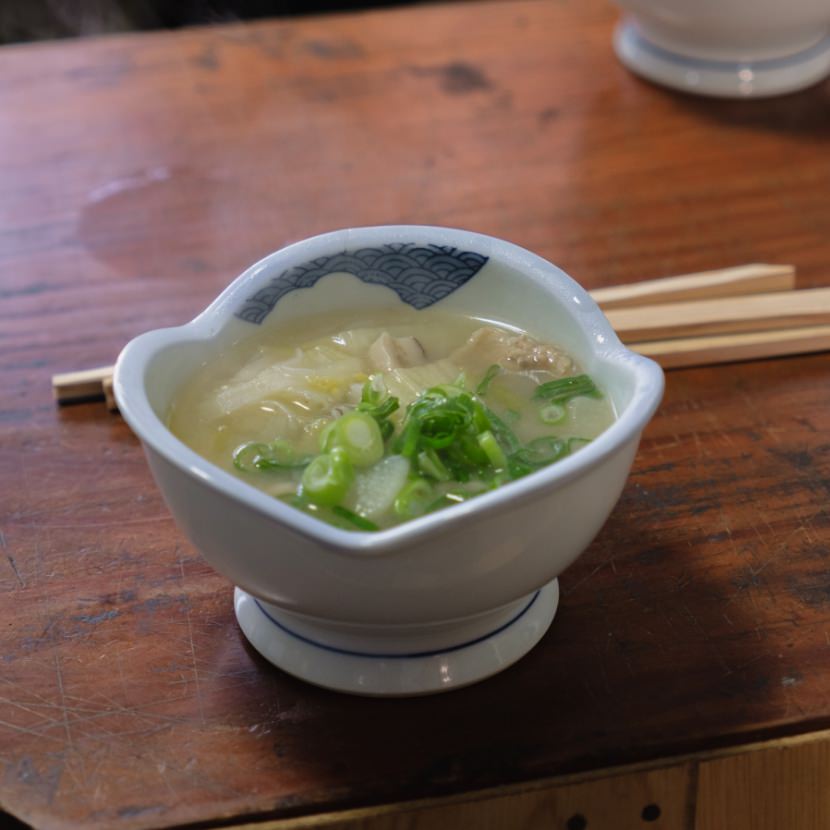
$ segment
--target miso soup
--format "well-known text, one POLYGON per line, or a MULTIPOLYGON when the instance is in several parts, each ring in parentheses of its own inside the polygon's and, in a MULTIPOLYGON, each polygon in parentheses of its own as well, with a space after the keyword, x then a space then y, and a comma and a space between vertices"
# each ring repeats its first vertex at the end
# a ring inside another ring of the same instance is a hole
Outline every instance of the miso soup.
POLYGON ((439 311, 383 311, 344 318, 342 314, 320 315, 253 336, 204 366, 179 393, 169 410, 168 425, 175 435, 208 460, 269 494, 336 526, 356 530, 378 530, 462 502, 565 458, 600 434, 614 419, 612 404, 566 352, 508 326, 439 311))

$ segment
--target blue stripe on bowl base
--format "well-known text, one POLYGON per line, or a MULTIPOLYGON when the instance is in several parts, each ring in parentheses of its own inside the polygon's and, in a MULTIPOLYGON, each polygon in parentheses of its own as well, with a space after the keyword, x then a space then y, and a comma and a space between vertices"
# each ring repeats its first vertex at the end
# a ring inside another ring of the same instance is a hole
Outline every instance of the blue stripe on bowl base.
POLYGON ((264 616, 280 630, 298 640, 314 647, 333 653, 354 657, 377 659, 412 659, 432 657, 455 652, 475 645, 493 637, 504 631, 517 622, 529 611, 536 601, 541 591, 537 590, 525 606, 512 618, 491 632, 457 645, 435 650, 406 653, 370 653, 351 650, 327 645, 295 632, 273 617, 263 606, 258 599, 251 597, 264 616))
POLYGON ((283 297, 294 290, 312 287, 323 277, 333 273, 349 273, 367 284, 383 285, 393 290, 403 302, 418 310, 427 308, 455 291, 475 276, 488 261, 488 257, 469 251, 461 251, 451 246, 429 245, 417 245, 413 243, 393 243, 370 248, 363 248, 318 258, 286 270, 249 298, 235 314, 237 318, 260 325, 283 297))

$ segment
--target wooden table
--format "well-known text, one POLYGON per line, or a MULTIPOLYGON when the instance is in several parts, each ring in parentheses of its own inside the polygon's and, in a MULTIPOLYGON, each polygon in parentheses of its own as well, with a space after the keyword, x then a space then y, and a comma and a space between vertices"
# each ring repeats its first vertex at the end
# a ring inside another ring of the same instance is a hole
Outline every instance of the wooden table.
POLYGON ((609 45, 616 13, 601 0, 453 4, 0 49, 0 583, 0 806, 36 828, 138 828, 243 824, 264 828, 617 828, 826 827, 830 817, 830 596, 830 354, 674 371, 617 510, 592 546, 562 578, 563 599, 557 619, 539 646, 512 669, 464 691, 412 700, 366 700, 314 689, 270 667, 246 646, 231 613, 231 588, 179 534, 157 493, 134 435, 99 403, 59 409, 51 402, 50 374, 109 363, 131 337, 149 328, 186 322, 247 264, 292 240, 340 226, 408 222, 462 226, 511 239, 560 264, 589 288, 754 261, 796 263, 802 287, 830 283, 830 103, 827 84, 773 101, 722 102, 676 95, 633 78, 616 62, 609 45))

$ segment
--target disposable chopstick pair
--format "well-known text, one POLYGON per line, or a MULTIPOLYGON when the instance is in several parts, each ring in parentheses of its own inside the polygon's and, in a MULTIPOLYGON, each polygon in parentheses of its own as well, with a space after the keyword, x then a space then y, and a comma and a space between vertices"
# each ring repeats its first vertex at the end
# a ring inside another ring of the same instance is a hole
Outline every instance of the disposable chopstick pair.
POLYGON ((750 264, 715 270, 641 281, 625 285, 595 289, 589 293, 605 312, 616 309, 693 301, 790 290, 795 289, 795 268, 791 265, 750 264))
POLYGON ((830 350, 830 288, 795 290, 795 269, 791 266, 758 264, 646 282, 592 292, 619 336, 631 349, 654 359, 666 369, 830 350))
POLYGON ((105 399, 108 408, 112 411, 117 411, 117 406, 112 389, 113 383, 113 366, 105 366, 92 369, 74 371, 53 375, 52 380, 53 395, 57 403, 65 405, 105 399))
POLYGON ((710 365, 791 355, 816 353, 830 350, 830 325, 771 330, 743 332, 723 335, 712 335, 700 337, 690 337, 631 344, 630 348, 656 361, 665 369, 710 365))
MULTIPOLYGON (((830 350, 830 287, 795 291, 795 268, 789 265, 752 264, 724 269, 644 281, 627 285, 596 289, 590 293, 603 310, 620 337, 631 349, 654 359, 665 368, 711 364, 776 356, 830 350)), ((55 399, 62 404, 105 398, 110 409, 116 408, 112 390, 112 366, 55 375, 52 380, 55 399)))
POLYGON ((830 287, 813 289, 749 295, 664 304, 606 311, 606 315, 617 333, 624 342, 631 343, 705 335, 721 335, 736 332, 796 328, 830 323, 830 287))

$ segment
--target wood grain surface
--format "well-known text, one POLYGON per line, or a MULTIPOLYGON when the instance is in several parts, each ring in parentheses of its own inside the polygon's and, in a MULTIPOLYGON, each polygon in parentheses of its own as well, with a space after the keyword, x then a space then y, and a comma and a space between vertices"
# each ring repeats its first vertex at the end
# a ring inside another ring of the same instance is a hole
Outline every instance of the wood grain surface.
POLYGON ((830 772, 830 734, 825 730, 684 756, 567 776, 521 785, 503 786, 475 793, 364 808, 295 819, 278 819, 228 825, 235 830, 444 830, 448 828, 475 828, 479 830, 548 830, 552 828, 618 830, 715 830, 779 830, 783 827, 805 830, 823 830, 830 825, 830 792, 825 784, 830 772))
POLYGON ((830 103, 827 84, 769 102, 695 99, 646 85, 619 67, 609 47, 615 12, 601 2, 518 1, 440 6, 0 49, 0 593, 0 808, 40 828, 142 828, 290 816, 451 794, 830 726, 830 355, 674 371, 618 507, 593 545, 561 579, 563 598, 556 622, 537 648, 512 669, 469 689, 421 700, 365 700, 314 689, 275 670, 247 648, 231 614, 231 587, 182 539, 155 489, 136 440, 100 403, 57 409, 51 397, 51 374, 111 363, 126 340, 147 329, 187 321, 245 266, 287 242, 339 226, 403 222, 456 225, 505 237, 553 260, 590 288, 751 262, 794 263, 803 288, 830 284, 830 103))

